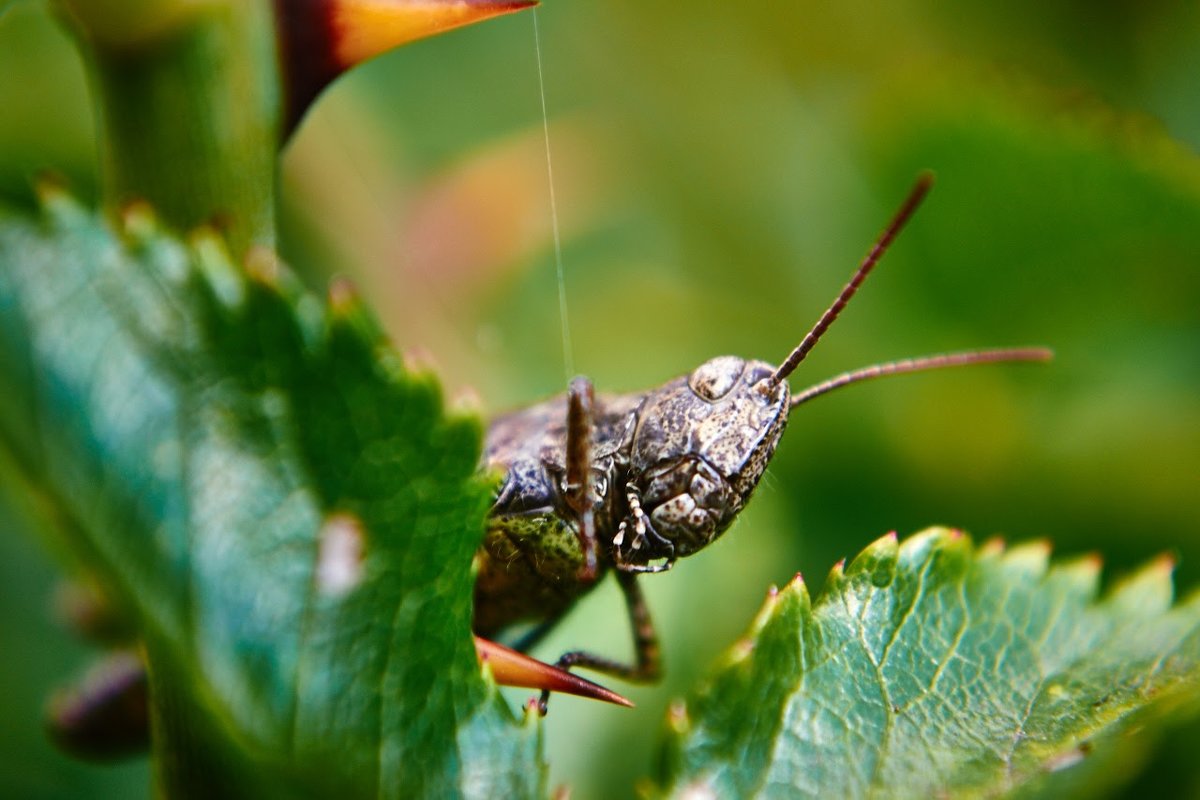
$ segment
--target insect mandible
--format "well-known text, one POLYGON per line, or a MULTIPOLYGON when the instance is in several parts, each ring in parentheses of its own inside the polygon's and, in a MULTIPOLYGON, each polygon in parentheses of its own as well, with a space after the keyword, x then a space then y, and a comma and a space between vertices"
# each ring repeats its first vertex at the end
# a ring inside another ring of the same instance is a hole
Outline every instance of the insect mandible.
POLYGON ((514 645, 520 651, 531 647, 608 572, 614 572, 627 604, 637 660, 631 665, 583 651, 566 652, 558 661, 559 667, 585 667, 631 681, 648 682, 659 678, 661 666, 657 636, 637 580, 640 574, 669 570, 678 558, 693 554, 718 538, 745 507, 782 437, 791 408, 845 385, 883 376, 972 364, 1048 360, 1052 352, 1043 348, 1017 348, 942 354, 877 364, 842 374, 794 393, 786 381, 842 311, 931 188, 932 176, 924 173, 837 298, 779 366, 733 356, 714 357, 691 372, 645 392, 611 396, 595 395, 587 378, 574 378, 567 393, 495 419, 488 429, 481 466, 504 473, 476 559, 474 632, 490 638, 517 622, 533 622, 536 626, 514 645))

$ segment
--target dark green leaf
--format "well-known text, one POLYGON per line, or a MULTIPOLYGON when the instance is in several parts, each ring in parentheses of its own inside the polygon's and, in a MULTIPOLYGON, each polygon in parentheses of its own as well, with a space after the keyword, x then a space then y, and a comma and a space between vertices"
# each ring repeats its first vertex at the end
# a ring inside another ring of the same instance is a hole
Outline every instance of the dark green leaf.
POLYGON ((770 597, 748 637, 732 651, 710 686, 688 703, 673 708, 661 779, 670 794, 683 797, 927 797, 942 794, 992 795, 1016 789, 1036 790, 1042 781, 1090 760, 1094 744, 1130 733, 1152 711, 1163 712, 1195 699, 1200 669, 1200 597, 1171 608, 1170 562, 1164 559, 1149 565, 1097 601, 1099 561, 1089 557, 1048 568, 1048 547, 1040 542, 1006 550, 996 541, 976 550, 965 536, 947 529, 932 529, 898 544, 893 535, 875 542, 845 569, 835 567, 826 592, 813 604, 800 578, 770 597))
POLYGON ((135 617, 145 642, 156 703, 156 748, 161 782, 178 794, 390 796, 493 796, 538 794, 543 780, 535 728, 520 729, 480 673, 470 634, 472 556, 479 539, 489 489, 476 473, 481 427, 474 417, 445 415, 435 379, 405 371, 348 289, 338 289, 328 307, 301 291, 268 253, 252 253, 246 270, 230 262, 216 236, 202 234, 186 245, 164 233, 147 210, 130 210, 120 235, 58 191, 47 192, 45 218, 34 222, 0 210, 0 366, 6 385, 0 404, 0 445, 73 547, 135 617))

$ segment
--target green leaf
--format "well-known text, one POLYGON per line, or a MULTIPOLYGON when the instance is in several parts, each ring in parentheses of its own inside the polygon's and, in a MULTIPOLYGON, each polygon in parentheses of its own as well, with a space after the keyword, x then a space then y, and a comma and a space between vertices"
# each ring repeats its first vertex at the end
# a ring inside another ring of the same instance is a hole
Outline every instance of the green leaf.
POLYGON ((1147 718, 1195 700, 1200 667, 1200 597, 1171 608, 1170 561, 1160 558, 1097 600, 1099 560, 1087 557, 1048 568, 1048 546, 1035 542, 1005 551, 997 541, 976 549, 967 538, 952 530, 932 529, 898 544, 893 535, 876 541, 846 568, 834 567, 826 592, 813 605, 801 578, 769 598, 747 638, 734 648, 708 688, 671 710, 660 781, 670 795, 728 797, 993 795, 1017 789, 1063 791, 1072 785, 1069 778, 1101 753, 1147 718))
POLYGON ((155 698, 156 752, 160 783, 174 795, 500 796, 541 794, 543 776, 536 725, 518 726, 479 668, 470 636, 472 562, 490 489, 475 473, 481 434, 476 417, 445 415, 435 379, 406 371, 346 286, 336 290, 328 307, 302 291, 268 253, 252 253, 246 269, 231 262, 215 235, 199 235, 186 244, 167 235, 144 208, 127 211, 120 234, 58 191, 48 191, 41 221, 0 211, 0 373, 7 384, 0 399, 0 445, 10 469, 89 569, 95 570, 137 621, 145 644, 155 698))

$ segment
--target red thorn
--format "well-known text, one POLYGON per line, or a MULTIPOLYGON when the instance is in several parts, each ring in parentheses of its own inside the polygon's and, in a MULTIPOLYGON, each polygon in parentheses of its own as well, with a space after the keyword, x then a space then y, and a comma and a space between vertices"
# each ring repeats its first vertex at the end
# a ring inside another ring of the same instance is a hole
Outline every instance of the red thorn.
POLYGON ((1151 569, 1168 574, 1173 572, 1177 564, 1177 559, 1175 555, 1168 552, 1163 552, 1151 561, 1151 569))
POLYGON ((285 136, 292 132, 318 94, 341 73, 359 63, 402 45, 476 22, 536 6, 536 0, 310 0, 306 2, 275 0, 276 21, 286 90, 284 130, 285 136))
POLYGON ((328 288, 328 301, 330 306, 335 313, 342 315, 346 314, 359 303, 359 298, 355 283, 346 276, 337 276, 330 281, 328 288))
POLYGON ((335 57, 343 67, 349 67, 402 45, 476 22, 525 9, 536 4, 535 0, 414 0, 383 2, 379 0, 333 0, 330 4, 330 21, 335 57))
POLYGON ((506 647, 477 636, 474 640, 480 661, 489 665, 497 682, 504 685, 558 692, 599 700, 627 707, 634 707, 633 703, 624 697, 601 686, 562 669, 544 663, 506 647))

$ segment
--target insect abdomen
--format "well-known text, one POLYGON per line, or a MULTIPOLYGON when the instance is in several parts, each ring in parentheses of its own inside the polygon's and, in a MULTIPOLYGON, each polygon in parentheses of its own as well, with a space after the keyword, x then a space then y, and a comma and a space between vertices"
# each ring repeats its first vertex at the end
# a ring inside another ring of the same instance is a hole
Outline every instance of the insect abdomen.
POLYGON ((562 614, 588 587, 581 585, 577 578, 583 563, 583 556, 576 531, 563 517, 552 512, 494 515, 489 520, 484 542, 476 556, 478 573, 476 578, 474 630, 487 637, 514 622, 550 619, 562 614))

